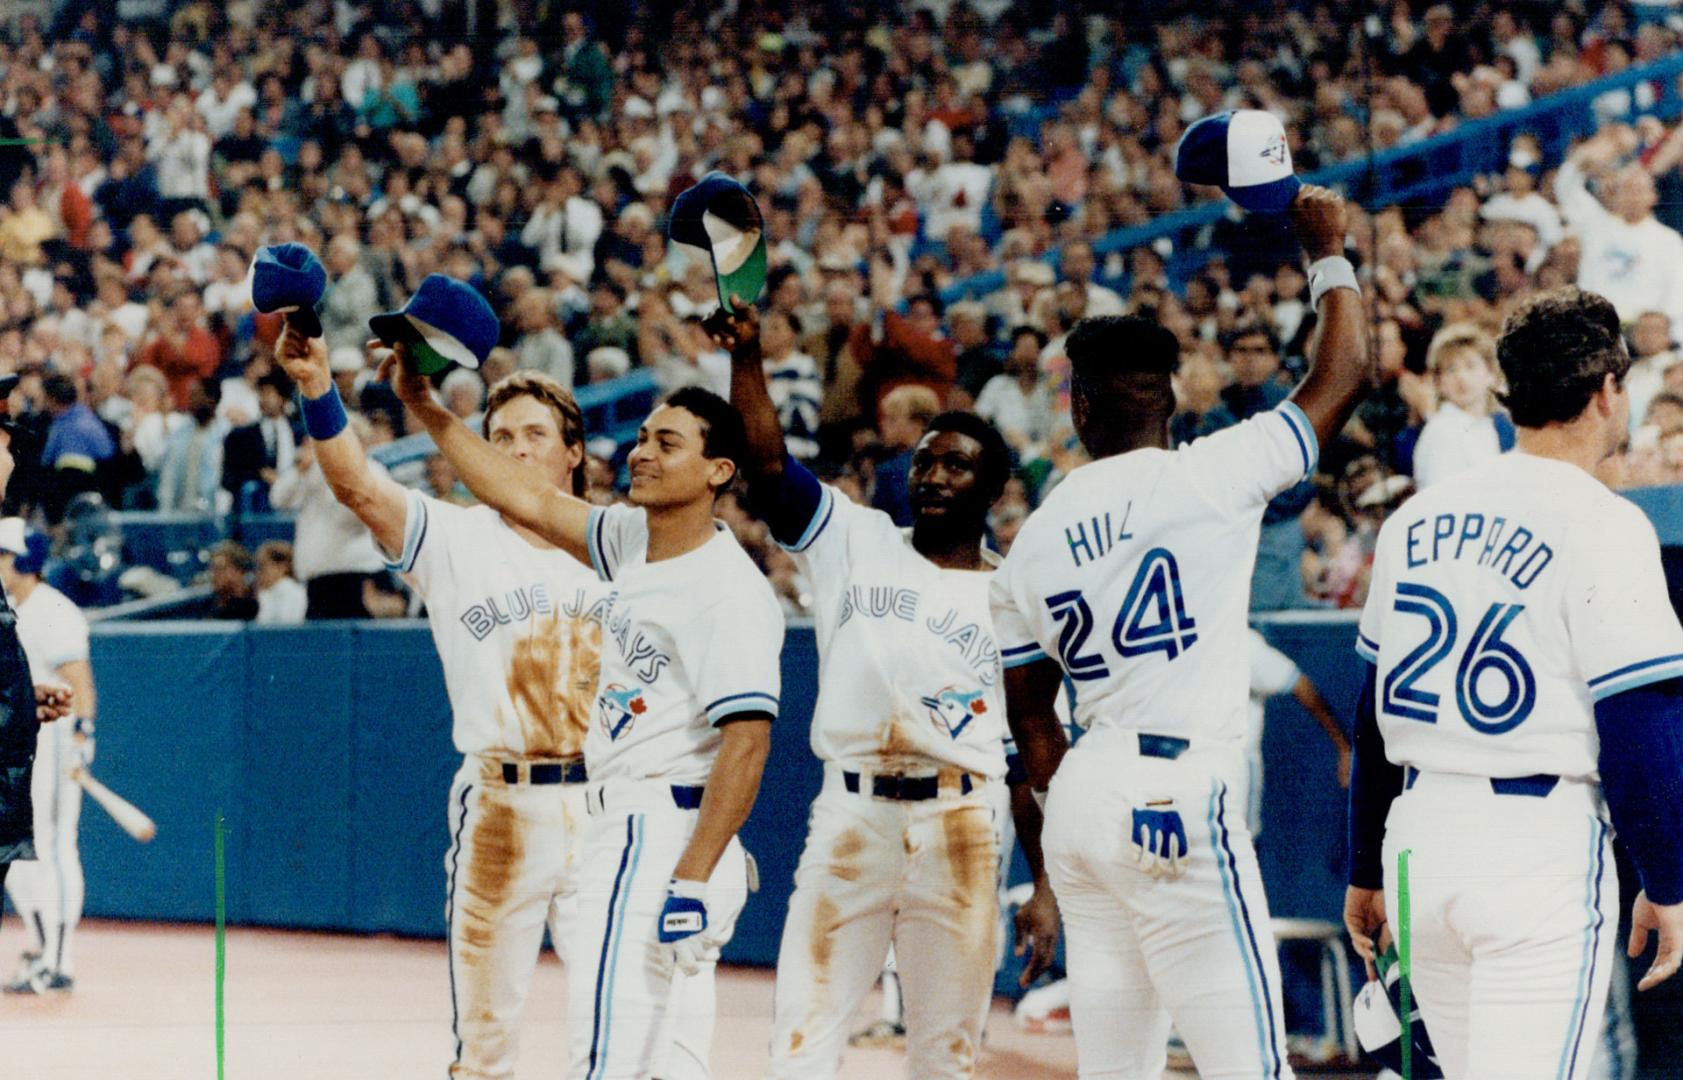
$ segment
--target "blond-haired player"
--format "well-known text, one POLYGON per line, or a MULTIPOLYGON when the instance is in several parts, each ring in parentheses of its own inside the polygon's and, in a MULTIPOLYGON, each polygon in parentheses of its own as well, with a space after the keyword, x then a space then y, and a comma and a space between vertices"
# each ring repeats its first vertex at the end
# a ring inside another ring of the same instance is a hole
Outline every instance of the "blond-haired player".
MULTIPOLYGON (((464 758, 450 789, 447 916, 454 1048, 450 1076, 475 1079, 513 1077, 518 1023, 547 924, 564 963, 576 897, 577 833, 584 816, 583 746, 595 695, 605 590, 587 567, 539 536, 483 506, 465 508, 403 488, 367 459, 355 433, 314 430, 317 459, 336 497, 363 521, 399 571, 424 598, 452 709, 454 744, 464 758)), ((551 482, 583 494, 584 431, 581 413, 570 392, 542 373, 518 372, 495 385, 487 398, 483 424, 487 440, 502 454, 540 469, 551 482)), ((276 353, 306 399, 320 400, 334 392, 325 345, 288 329, 276 353)))

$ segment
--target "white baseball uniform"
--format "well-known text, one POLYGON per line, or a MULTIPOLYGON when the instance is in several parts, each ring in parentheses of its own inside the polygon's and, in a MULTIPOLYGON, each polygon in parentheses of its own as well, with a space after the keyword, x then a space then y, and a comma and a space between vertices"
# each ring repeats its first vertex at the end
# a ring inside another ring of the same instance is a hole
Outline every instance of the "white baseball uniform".
POLYGON ((465 508, 410 491, 402 556, 392 564, 424 598, 453 714, 453 741, 463 760, 451 787, 448 809, 450 844, 445 858, 454 1047, 453 1078, 513 1077, 519 1021, 547 922, 552 943, 570 970, 578 961, 567 952, 577 904, 579 831, 584 815, 583 748, 596 686, 606 592, 589 568, 559 549, 539 546, 525 539, 488 506, 465 508))
POLYGON ((1410 499, 1387 521, 1378 538, 1371 590, 1361 619, 1358 652, 1375 666, 1375 715, 1388 759, 1405 768, 1406 788, 1391 805, 1382 846, 1390 925, 1398 926, 1398 855, 1409 850, 1413 985, 1446 1076, 1488 1078, 1587 1076, 1596 1046, 1614 953, 1619 895, 1598 771, 1599 744, 1594 701, 1683 673, 1683 632, 1669 604, 1654 530, 1637 508, 1570 464, 1516 452, 1479 465, 1410 499))
MULTIPOLYGON (((14 863, 4 885, 30 932, 41 966, 60 975, 74 977, 73 936, 82 914, 85 886, 77 841, 83 789, 69 778, 71 771, 85 760, 83 746, 75 740, 74 723, 70 718, 40 726, 35 764, 31 778, 37 860, 14 863)), ((38 583, 23 603, 16 605, 18 634, 27 656, 33 681, 38 684, 66 685, 58 670, 63 664, 89 660, 89 625, 75 604, 49 584, 38 583)))
POLYGON ((701 797, 723 739, 718 726, 746 716, 778 713, 783 614, 767 580, 722 524, 704 545, 677 557, 649 562, 646 514, 639 508, 616 506, 594 510, 589 521, 589 555, 600 577, 611 584, 600 684, 585 749, 590 772, 577 941, 581 962, 569 967, 569 998, 590 1021, 571 1028, 570 1075, 578 1080, 704 1080, 708 1075, 714 1012, 714 966, 747 896, 747 855, 733 837, 707 886, 706 960, 697 976, 674 975, 657 935, 669 882, 695 828, 701 797))
POLYGON ((1158 1077, 1172 1020, 1204 1078, 1288 1077, 1277 962, 1261 880, 1236 789, 1244 774, 1249 639, 1246 614, 1262 515, 1269 498, 1307 476, 1318 452, 1313 428, 1291 402, 1176 450, 1144 449, 1099 460, 1073 471, 1026 522, 992 585, 994 618, 1006 667, 1052 656, 1076 684, 1075 720, 1087 733, 1065 758, 1049 790, 1043 843, 1049 872, 1065 921, 1074 1028, 1082 1077, 1158 1077), (1138 868, 1134 821, 1176 812, 1188 853, 1179 878, 1153 877, 1138 868))
POLYGON ((998 942, 998 840, 988 791, 1004 786, 1004 699, 987 595, 990 572, 943 569, 924 557, 885 513, 854 504, 841 492, 825 486, 803 537, 788 547, 812 584, 821 674, 810 743, 824 765, 824 785, 811 810, 808 838, 796 874, 780 949, 769 1077, 791 1080, 835 1076, 851 1018, 881 968, 886 948, 893 941, 907 1024, 907 1073, 922 1079, 972 1076, 992 987, 998 942))
POLYGON ((1236 797, 1233 803, 1244 807, 1247 825, 1254 839, 1260 835, 1264 764, 1263 745, 1266 705, 1269 698, 1292 691, 1301 673, 1291 658, 1271 646, 1260 633, 1253 629, 1250 633, 1250 666, 1249 699, 1244 747, 1246 773, 1242 800, 1236 797))

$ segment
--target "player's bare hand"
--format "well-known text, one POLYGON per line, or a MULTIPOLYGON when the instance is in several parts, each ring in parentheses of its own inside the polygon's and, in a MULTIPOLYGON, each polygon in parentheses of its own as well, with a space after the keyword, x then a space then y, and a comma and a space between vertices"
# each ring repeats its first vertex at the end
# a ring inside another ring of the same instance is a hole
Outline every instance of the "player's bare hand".
POLYGON ((1059 936, 1060 916, 1057 903, 1049 885, 1043 883, 1036 886, 1029 900, 1019 908, 1014 917, 1014 955, 1026 957, 1022 973, 1019 977, 1019 985, 1026 988, 1050 967, 1055 956, 1059 936))
POLYGON ((365 351, 377 367, 376 380, 388 384, 402 403, 420 417, 435 406, 430 382, 416 371, 410 362, 408 342, 400 342, 389 346, 376 338, 365 343, 365 351))
POLYGON ((275 356, 280 365, 306 398, 317 398, 326 394, 332 386, 327 344, 323 338, 307 338, 288 323, 284 323, 281 335, 276 343, 275 356))
POLYGON ((1354 947, 1364 960, 1369 981, 1377 977, 1374 963, 1378 941, 1382 938, 1386 923, 1385 899, 1383 891, 1350 886, 1347 890, 1344 908, 1344 922, 1354 947))
POLYGON ((1305 252, 1312 261, 1343 254, 1348 230, 1348 213, 1344 198, 1330 189, 1314 185, 1304 185, 1288 209, 1294 229, 1305 252))
POLYGON ((1627 948, 1627 955, 1637 958, 1646 949, 1650 933, 1658 932, 1658 946, 1655 958, 1638 985, 1638 990, 1647 990, 1669 978, 1676 973, 1683 958, 1683 904, 1657 905, 1649 901, 1644 890, 1635 901, 1632 916, 1632 928, 1627 948))
POLYGON ((760 354, 759 323, 757 310, 751 304, 745 304, 736 294, 730 297, 733 311, 727 311, 722 306, 705 320, 703 326, 711 338, 734 357, 757 360, 760 354))
POLYGON ((72 696, 69 687, 39 684, 34 687, 37 721, 43 723, 56 721, 70 714, 72 696))

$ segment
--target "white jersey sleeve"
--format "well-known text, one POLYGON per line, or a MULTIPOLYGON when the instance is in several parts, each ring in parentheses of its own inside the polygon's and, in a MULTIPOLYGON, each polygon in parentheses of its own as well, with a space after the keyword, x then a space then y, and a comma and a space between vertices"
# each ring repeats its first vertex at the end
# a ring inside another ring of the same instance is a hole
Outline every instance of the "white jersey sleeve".
POLYGON ((694 614, 676 643, 680 663, 691 679, 692 691, 710 723, 715 726, 746 713, 768 713, 775 719, 779 710, 781 655, 785 627, 784 616, 769 588, 708 607, 694 614))
POLYGON ((403 549, 395 559, 388 558, 386 564, 388 569, 406 576, 424 598, 427 594, 429 585, 442 575, 449 573, 449 554, 453 547, 446 539, 465 509, 429 496, 410 488, 406 493, 407 500, 403 549))
POLYGON ((1198 493, 1215 506, 1229 512, 1242 512, 1267 503, 1273 496, 1310 476, 1320 449, 1312 425, 1297 404, 1287 401, 1274 409, 1262 412, 1236 425, 1195 440, 1181 450, 1189 476, 1198 493))
POLYGON ((1264 699, 1286 693, 1293 689, 1301 675, 1298 667, 1289 657, 1269 644, 1261 634, 1252 629, 1250 639, 1250 688, 1253 696, 1264 699))
POLYGON ((1566 615, 1573 653, 1595 701, 1660 680, 1683 676, 1683 630, 1670 604, 1656 533, 1649 520, 1632 504, 1620 501, 1613 521, 1606 521, 1575 550, 1592 554, 1590 558, 1580 558, 1569 580, 1566 615))
POLYGON ((618 569, 647 547, 648 537, 646 513, 640 508, 618 505, 591 510, 587 526, 587 548, 592 566, 603 581, 613 581, 618 569))
POLYGON ((37 585, 37 592, 42 593, 38 611, 30 611, 29 657, 43 672, 52 673, 64 664, 89 659, 89 627, 86 618, 73 602, 49 586, 37 585))
POLYGON ((1001 567, 995 571, 989 586, 989 599, 995 634, 999 647, 1002 667, 1006 669, 1049 658, 1038 640, 1032 623, 1018 605, 1009 576, 1014 565, 1008 558, 1001 567))

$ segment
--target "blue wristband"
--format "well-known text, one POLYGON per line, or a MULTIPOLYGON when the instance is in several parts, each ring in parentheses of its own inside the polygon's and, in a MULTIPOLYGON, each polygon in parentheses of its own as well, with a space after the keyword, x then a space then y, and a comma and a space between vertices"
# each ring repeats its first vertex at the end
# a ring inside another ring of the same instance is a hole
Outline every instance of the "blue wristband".
POLYGON ((330 385, 328 392, 319 398, 305 398, 300 391, 299 397, 301 413, 305 429, 310 438, 317 441, 325 441, 339 435, 348 425, 348 416, 336 386, 330 385))

